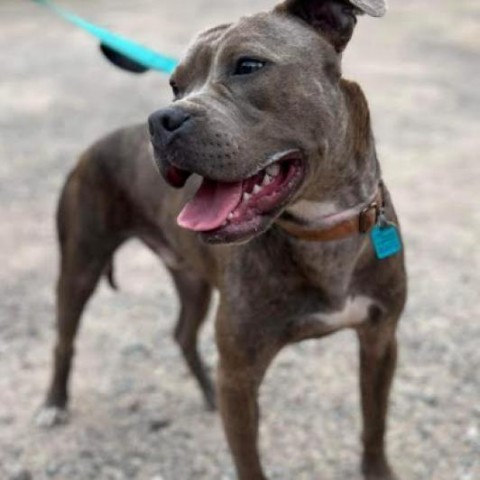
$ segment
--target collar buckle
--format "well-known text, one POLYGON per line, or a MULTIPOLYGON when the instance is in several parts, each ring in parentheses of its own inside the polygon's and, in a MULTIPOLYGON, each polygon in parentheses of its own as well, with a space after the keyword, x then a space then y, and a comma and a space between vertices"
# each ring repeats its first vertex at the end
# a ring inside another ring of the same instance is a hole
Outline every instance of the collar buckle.
POLYGON ((381 207, 376 199, 370 204, 362 210, 359 216, 359 233, 363 234, 368 233, 371 229, 378 221, 380 216, 381 207))

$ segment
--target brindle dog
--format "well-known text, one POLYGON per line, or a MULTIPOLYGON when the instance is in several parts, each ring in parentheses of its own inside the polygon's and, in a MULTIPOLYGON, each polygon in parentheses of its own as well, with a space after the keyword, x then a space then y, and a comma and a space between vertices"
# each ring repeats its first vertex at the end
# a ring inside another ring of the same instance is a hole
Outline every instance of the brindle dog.
POLYGON ((68 376, 80 314, 101 275, 109 265, 114 252, 127 238, 139 237, 164 260, 178 289, 182 307, 175 334, 210 406, 214 404, 213 390, 196 348, 197 335, 207 309, 212 287, 221 292, 216 324, 216 339, 220 355, 217 395, 227 437, 240 480, 266 480, 258 452, 258 390, 269 364, 284 346, 307 339, 322 337, 349 327, 356 331, 360 345, 360 380, 363 420, 363 470, 366 480, 391 480, 396 478, 387 461, 384 441, 388 398, 397 356, 396 327, 406 299, 406 278, 402 251, 393 251, 383 260, 376 255, 369 232, 397 220, 392 201, 383 183, 372 132, 367 102, 359 86, 341 77, 341 55, 353 33, 358 14, 384 15, 384 0, 288 0, 270 12, 257 14, 207 31, 197 38, 170 80, 176 97, 172 105, 151 115, 148 130, 142 126, 124 129, 102 140, 87 151, 68 180, 61 199, 58 218, 62 259, 58 293, 58 341, 55 353, 55 372, 47 403, 56 418, 66 405, 68 376), (149 139, 153 145, 155 160, 166 182, 154 174, 149 139))

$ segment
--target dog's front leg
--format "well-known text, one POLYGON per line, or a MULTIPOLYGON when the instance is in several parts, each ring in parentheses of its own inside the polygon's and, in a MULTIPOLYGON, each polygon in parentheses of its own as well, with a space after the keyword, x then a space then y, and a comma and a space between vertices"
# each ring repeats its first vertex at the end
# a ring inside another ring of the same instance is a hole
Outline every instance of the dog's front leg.
POLYGON ((217 322, 217 340, 220 356, 217 391, 220 411, 228 443, 233 456, 239 480, 266 480, 260 461, 258 446, 259 409, 258 404, 258 390, 267 369, 278 349, 272 347, 273 342, 265 342, 260 333, 256 340, 251 329, 246 327, 239 330, 235 329, 228 319, 220 313, 217 322), (249 335, 245 330, 251 330, 249 335))
POLYGON ((383 319, 375 324, 367 324, 358 330, 358 335, 360 343, 360 382, 362 403, 363 429, 362 439, 364 448, 362 466, 363 473, 366 480, 397 480, 398 478, 389 466, 385 450, 386 417, 388 406, 388 400, 397 359, 397 344, 395 336, 396 322, 383 319))
POLYGON ((233 369, 227 361, 221 360, 219 368, 218 385, 219 406, 228 443, 233 456, 239 480, 266 480, 260 461, 258 449, 258 436, 259 414, 257 398, 258 384, 251 378, 241 378, 249 375, 244 367, 233 369))

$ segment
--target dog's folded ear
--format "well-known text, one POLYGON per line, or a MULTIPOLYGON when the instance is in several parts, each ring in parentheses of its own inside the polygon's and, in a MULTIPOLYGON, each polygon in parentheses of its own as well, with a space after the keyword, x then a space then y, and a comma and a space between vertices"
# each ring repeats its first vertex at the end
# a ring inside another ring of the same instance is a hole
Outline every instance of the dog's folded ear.
POLYGON ((385 15, 387 8, 385 0, 349 0, 349 3, 353 4, 362 12, 374 17, 381 17, 385 15))
POLYGON ((323 35, 334 47, 338 53, 343 51, 351 38, 357 21, 357 15, 364 13, 376 17, 382 17, 386 12, 386 4, 385 0, 287 0, 276 8, 277 11, 287 13, 295 16, 306 22, 323 35))

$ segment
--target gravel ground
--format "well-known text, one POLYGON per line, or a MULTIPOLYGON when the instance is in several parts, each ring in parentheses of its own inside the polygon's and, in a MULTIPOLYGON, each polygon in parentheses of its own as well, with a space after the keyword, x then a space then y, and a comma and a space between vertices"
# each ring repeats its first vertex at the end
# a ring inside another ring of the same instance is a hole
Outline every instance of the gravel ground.
MULTIPOLYGON (((153 73, 140 77, 128 76, 104 63, 87 36, 62 23, 29 2, 0 1, 0 263, 0 478, 12 480, 145 480, 234 479, 218 416, 205 412, 197 390, 170 336, 178 306, 169 280, 157 259, 137 243, 129 243, 116 258, 121 292, 117 295, 102 284, 84 317, 72 387, 71 422, 50 432, 37 429, 32 420, 45 392, 50 369, 57 256, 53 217, 59 190, 80 151, 98 136, 119 126, 141 120, 171 98, 165 77, 153 73)), ((388 445, 392 460, 404 480, 475 480, 480 478, 479 251, 480 217, 476 209, 479 199, 479 33, 480 5, 472 0, 391 0, 390 14, 382 21, 362 18, 356 36, 345 57, 345 75, 360 80, 370 100, 385 177, 395 197, 406 236, 410 281, 410 301, 400 329, 401 357, 393 394, 388 445)), ((358 478, 359 430, 356 344, 348 331, 320 342, 308 342, 283 351, 270 372, 260 397, 263 410, 262 449, 272 480, 354 480, 358 478)), ((71 0, 62 2, 88 18, 172 54, 180 55, 192 34, 206 27, 273 4, 273 0, 189 0, 184 2, 71 0)), ((216 358, 211 321, 202 336, 202 349, 213 368, 216 358)))

